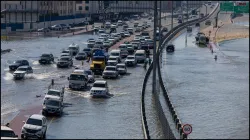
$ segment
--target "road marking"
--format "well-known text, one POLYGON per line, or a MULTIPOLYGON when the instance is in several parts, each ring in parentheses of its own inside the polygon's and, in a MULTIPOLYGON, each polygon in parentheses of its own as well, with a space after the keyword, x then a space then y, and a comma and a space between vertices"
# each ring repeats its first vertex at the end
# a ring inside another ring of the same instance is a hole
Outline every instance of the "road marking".
POLYGON ((54 119, 56 117, 53 117, 49 123, 47 127, 47 131, 49 129, 50 125, 54 119))

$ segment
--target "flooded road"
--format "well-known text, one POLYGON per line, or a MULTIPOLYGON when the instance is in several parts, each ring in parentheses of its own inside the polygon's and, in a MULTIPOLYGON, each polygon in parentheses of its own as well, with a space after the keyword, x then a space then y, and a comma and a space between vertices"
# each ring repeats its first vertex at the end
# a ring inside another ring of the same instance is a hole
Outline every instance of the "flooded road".
MULTIPOLYGON (((110 138, 143 138, 143 135, 141 127, 141 119, 140 108, 141 90, 144 76, 146 71, 143 69, 141 64, 133 68, 128 67, 128 74, 121 76, 115 80, 107 80, 110 92, 115 96, 107 99, 92 99, 89 95, 90 83, 88 90, 82 91, 72 91, 68 89, 68 82, 67 78, 74 68, 62 69, 57 68, 56 64, 46 65, 40 65, 38 62, 39 56, 43 53, 51 53, 56 57, 58 57, 63 49, 68 47, 73 42, 80 45, 80 50, 86 47, 86 40, 90 38, 98 39, 97 35, 84 34, 68 37, 56 38, 58 37, 46 38, 41 38, 32 40, 28 40, 5 42, 1 42, 2 49, 10 48, 10 49, 14 50, 1 56, 1 107, 1 123, 4 124, 11 121, 16 115, 21 113, 24 117, 21 117, 12 123, 18 123, 19 127, 14 127, 13 130, 20 135, 22 123, 20 125, 19 123, 27 119, 28 115, 33 113, 38 113, 41 108, 45 92, 46 92, 51 80, 54 79, 57 85, 66 87, 64 99, 65 104, 63 116, 59 118, 48 117, 48 129, 46 137, 50 139, 57 138, 110 138), (17 81, 13 80, 12 72, 9 72, 8 65, 16 59, 27 59, 32 67, 35 74, 28 75, 24 80, 17 81), (36 99, 36 95, 40 95, 42 96, 36 99)), ((74 60, 73 64, 76 66, 81 66, 81 62, 74 60)), ((84 62, 84 69, 88 69, 90 65, 86 62, 84 62)), ((162 21, 171 23, 169 19, 162 21)), ((133 27, 133 21, 128 25, 133 27)), ((95 80, 103 79, 97 76, 95 80)), ((122 30, 120 26, 117 31, 119 32, 122 30)), ((151 21, 151 28, 153 25, 151 21)))
POLYGON ((204 47, 200 47, 194 44, 195 35, 199 29, 193 29, 193 32, 187 34, 187 45, 185 42, 186 33, 184 33, 171 42, 176 46, 176 51, 172 54, 163 53, 163 63, 162 77, 169 92, 169 96, 175 108, 180 119, 183 124, 192 124, 193 130, 189 137, 192 139, 203 138, 211 139, 215 138, 232 139, 249 139, 249 58, 249 39, 241 39, 224 42, 220 44, 220 51, 216 52, 218 59, 217 61, 214 60, 214 56, 208 48, 204 47))

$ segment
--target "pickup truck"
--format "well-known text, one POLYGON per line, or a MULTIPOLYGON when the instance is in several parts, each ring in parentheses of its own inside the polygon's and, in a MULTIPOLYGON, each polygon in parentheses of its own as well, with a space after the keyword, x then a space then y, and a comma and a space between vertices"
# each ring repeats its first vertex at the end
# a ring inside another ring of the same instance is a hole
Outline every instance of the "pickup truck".
POLYGON ((33 73, 33 68, 32 70, 31 66, 21 66, 17 68, 17 69, 13 74, 15 80, 19 80, 24 78, 25 74, 28 74, 33 73))

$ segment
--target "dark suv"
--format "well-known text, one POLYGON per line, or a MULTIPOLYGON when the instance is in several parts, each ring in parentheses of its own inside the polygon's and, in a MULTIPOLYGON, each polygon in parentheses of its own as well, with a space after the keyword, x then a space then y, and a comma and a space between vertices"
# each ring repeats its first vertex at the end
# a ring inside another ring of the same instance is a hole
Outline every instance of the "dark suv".
POLYGON ((39 60, 39 63, 42 64, 48 64, 54 62, 54 58, 52 54, 42 54, 39 60))
POLYGON ((25 65, 29 66, 29 62, 26 60, 18 60, 14 61, 10 66, 9 64, 9 69, 10 71, 14 71, 20 66, 25 66, 25 65))

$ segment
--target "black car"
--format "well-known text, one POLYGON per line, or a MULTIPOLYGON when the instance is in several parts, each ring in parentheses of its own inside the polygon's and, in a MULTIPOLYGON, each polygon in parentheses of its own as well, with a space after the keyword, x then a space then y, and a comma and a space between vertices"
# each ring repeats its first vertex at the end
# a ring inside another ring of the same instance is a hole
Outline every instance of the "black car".
POLYGON ((168 32, 168 28, 167 27, 163 27, 162 31, 164 32, 168 32))
POLYGON ((79 52, 75 57, 76 60, 85 60, 87 58, 87 54, 84 52, 79 52))
POLYGON ((175 46, 173 44, 169 44, 168 46, 167 44, 166 51, 169 53, 171 53, 175 51, 175 46))
POLYGON ((149 47, 147 43, 142 43, 141 45, 141 49, 145 49, 143 50, 149 49, 149 47))
POLYGON ((54 62, 54 58, 53 54, 43 54, 40 56, 39 63, 42 64, 48 64, 54 62))
POLYGON ((14 61, 10 66, 9 64, 9 69, 10 71, 14 71, 20 66, 25 66, 25 65, 29 66, 29 62, 26 60, 18 60, 14 61))
POLYGON ((89 48, 84 48, 83 51, 84 52, 88 55, 91 54, 91 49, 89 48))

